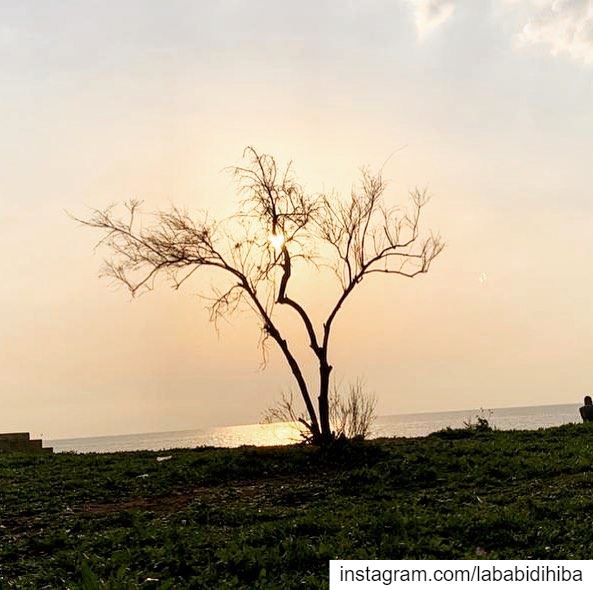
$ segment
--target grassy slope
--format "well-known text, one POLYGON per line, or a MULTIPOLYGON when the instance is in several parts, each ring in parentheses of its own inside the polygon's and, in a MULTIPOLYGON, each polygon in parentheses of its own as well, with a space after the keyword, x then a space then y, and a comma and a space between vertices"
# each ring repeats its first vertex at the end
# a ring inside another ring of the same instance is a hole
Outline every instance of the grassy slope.
POLYGON ((329 454, 306 448, 287 448, 171 451, 172 460, 156 462, 159 453, 145 452, 102 455, 0 456, 0 587, 224 588, 325 587, 329 558, 593 558, 593 427, 578 425, 533 432, 499 432, 480 434, 458 430, 417 440, 385 440, 344 447, 329 454))

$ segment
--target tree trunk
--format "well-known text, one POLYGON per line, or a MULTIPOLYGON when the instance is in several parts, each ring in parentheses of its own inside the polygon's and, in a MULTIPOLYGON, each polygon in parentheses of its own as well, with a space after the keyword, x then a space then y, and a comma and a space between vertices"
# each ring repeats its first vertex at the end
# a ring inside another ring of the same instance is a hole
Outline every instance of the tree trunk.
POLYGON ((306 382, 297 361, 290 351, 287 342, 281 336, 278 330, 270 323, 267 326, 267 331, 277 343, 282 351, 288 363, 292 373, 298 385, 309 416, 309 427, 314 444, 319 444, 323 439, 323 432, 320 428, 317 416, 307 386, 306 382))
POLYGON ((331 426, 330 420, 329 393, 330 375, 332 368, 327 361, 327 356, 324 350, 320 359, 319 371, 320 377, 320 387, 318 401, 319 417, 319 421, 321 433, 321 444, 326 444, 332 441, 334 437, 331 426))

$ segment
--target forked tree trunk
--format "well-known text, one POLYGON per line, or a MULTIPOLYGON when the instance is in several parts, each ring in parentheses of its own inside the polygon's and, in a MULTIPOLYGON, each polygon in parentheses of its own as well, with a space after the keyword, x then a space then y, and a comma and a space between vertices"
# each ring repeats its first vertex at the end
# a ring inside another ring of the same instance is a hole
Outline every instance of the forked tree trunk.
POLYGON ((311 399, 304 376, 297 361, 290 351, 287 343, 275 326, 270 321, 266 326, 267 333, 275 340, 282 351, 294 377, 297 383, 309 416, 309 421, 308 426, 314 443, 319 445, 323 438, 322 431, 319 424, 318 417, 311 399))
POLYGON ((277 340, 287 359, 292 372, 297 382, 309 416, 309 426, 312 443, 317 446, 324 446, 330 443, 334 440, 334 434, 332 430, 330 419, 330 401, 329 397, 330 375, 333 367, 328 364, 326 355, 324 351, 321 351, 319 367, 319 391, 317 412, 312 404, 306 384, 299 366, 296 360, 289 352, 285 342, 280 337, 277 340))

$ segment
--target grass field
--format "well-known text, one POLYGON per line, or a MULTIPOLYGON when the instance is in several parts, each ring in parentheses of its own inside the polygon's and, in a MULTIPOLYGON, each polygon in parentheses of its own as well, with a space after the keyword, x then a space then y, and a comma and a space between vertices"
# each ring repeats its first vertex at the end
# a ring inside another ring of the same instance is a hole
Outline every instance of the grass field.
POLYGON ((593 426, 571 425, 539 431, 479 432, 474 429, 447 431, 421 439, 395 439, 343 445, 324 452, 305 447, 177 450, 96 455, 0 455, 0 588, 326 588, 329 558, 514 558, 589 559, 593 557, 593 426), (161 455, 172 455, 170 460, 156 461, 161 455))

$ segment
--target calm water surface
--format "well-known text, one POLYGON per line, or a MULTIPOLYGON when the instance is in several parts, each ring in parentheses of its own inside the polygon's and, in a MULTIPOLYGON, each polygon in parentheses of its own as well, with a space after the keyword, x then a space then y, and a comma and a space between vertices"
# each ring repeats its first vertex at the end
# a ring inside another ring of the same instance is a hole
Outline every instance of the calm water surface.
MULTIPOLYGON (((279 423, 275 424, 258 424, 180 431, 69 439, 45 440, 45 446, 53 446, 56 452, 74 451, 79 452, 110 452, 128 450, 160 450, 201 446, 236 447, 243 445, 255 445, 262 446, 291 444, 298 441, 298 433, 291 423, 279 423)), ((534 429, 580 421, 579 404, 572 404, 496 409, 486 413, 476 410, 382 416, 377 419, 374 429, 374 436, 391 436, 411 437, 424 436, 432 432, 448 427, 462 427, 467 420, 475 420, 476 415, 484 415, 492 425, 500 429, 534 429)))

